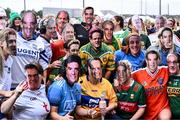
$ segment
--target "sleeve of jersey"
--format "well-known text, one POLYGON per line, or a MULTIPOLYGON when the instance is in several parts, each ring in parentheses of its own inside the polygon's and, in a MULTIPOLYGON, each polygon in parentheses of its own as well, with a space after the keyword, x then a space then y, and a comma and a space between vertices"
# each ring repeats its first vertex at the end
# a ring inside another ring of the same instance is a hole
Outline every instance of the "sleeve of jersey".
POLYGON ((44 50, 40 52, 40 55, 39 64, 43 67, 43 71, 44 70, 48 68, 48 63, 49 65, 50 61, 46 53, 47 51, 44 50))
POLYGON ((120 61, 120 59, 121 61, 124 55, 122 51, 120 50, 117 51, 116 50, 114 54, 115 60, 116 63, 120 61))
POLYGON ((137 77, 138 77, 137 74, 138 74, 138 70, 133 72, 132 71, 131 77, 137 82, 141 84, 141 83, 137 77))
POLYGON ((108 61, 106 69, 110 71, 114 70, 115 68, 114 54, 113 53, 109 53, 108 56, 108 61))
POLYGON ((61 97, 62 95, 61 94, 63 93, 61 88, 63 87, 59 85, 61 84, 58 84, 59 81, 58 81, 56 82, 55 82, 49 87, 48 92, 48 96, 47 94, 48 98, 48 99, 50 103, 50 105, 55 106, 59 106, 60 100, 61 102, 61 97))
POLYGON ((108 95, 109 99, 108 97, 109 101, 109 104, 113 104, 117 103, 117 97, 113 88, 111 84, 109 83, 108 87, 107 85, 108 89, 108 95))
POLYGON ((22 93, 17 99, 15 102, 14 107, 15 110, 19 109, 23 109, 24 108, 26 104, 28 104, 28 102, 26 101, 28 101, 27 97, 25 98, 23 94, 25 93, 22 93))
POLYGON ((78 82, 77 84, 76 96, 77 104, 78 105, 82 104, 81 103, 81 86, 78 82))
POLYGON ((146 107, 146 99, 145 90, 143 86, 140 86, 139 92, 141 92, 139 94, 138 107, 146 107))
POLYGON ((82 67, 82 72, 85 73, 86 69, 87 65, 86 67, 87 63, 88 56, 86 52, 80 50, 80 54, 79 55, 81 59, 82 67))

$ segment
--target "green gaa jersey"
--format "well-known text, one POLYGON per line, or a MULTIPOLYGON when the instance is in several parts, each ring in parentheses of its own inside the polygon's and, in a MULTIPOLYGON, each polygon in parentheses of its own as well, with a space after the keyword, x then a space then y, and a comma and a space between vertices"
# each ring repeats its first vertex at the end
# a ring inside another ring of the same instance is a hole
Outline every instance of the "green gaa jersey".
POLYGON ((101 49, 100 47, 99 51, 95 51, 92 46, 91 43, 89 43, 81 47, 80 51, 80 55, 82 62, 83 69, 86 70, 87 66, 86 67, 87 63, 87 60, 91 58, 96 58, 94 57, 100 58, 102 62, 102 67, 103 73, 104 75, 106 71, 113 71, 115 68, 115 64, 113 51, 104 43, 101 44, 101 49))
POLYGON ((176 75, 172 75, 169 77, 168 88, 167 88, 169 99, 171 110, 172 114, 172 118, 180 118, 180 74, 176 75))
POLYGON ((64 62, 67 57, 68 56, 65 56, 59 59, 59 60, 61 63, 61 67, 59 68, 53 68, 50 73, 49 77, 49 81, 50 79, 51 81, 55 79, 56 77, 56 76, 60 75, 61 77, 63 74, 64 69, 65 70, 64 66, 64 62))
POLYGON ((133 118, 131 117, 135 114, 139 107, 146 107, 146 102, 145 91, 142 85, 141 85, 135 81, 133 79, 133 81, 128 89, 122 89, 118 90, 118 92, 116 93, 118 100, 118 102, 117 115, 124 119, 128 119, 133 118))
POLYGON ((112 41, 110 44, 107 39, 106 41, 104 37, 104 41, 103 42, 107 44, 109 48, 111 48, 113 52, 117 51, 117 50, 121 49, 121 45, 122 47, 121 42, 122 41, 115 39, 115 36, 114 38, 113 36, 112 41))

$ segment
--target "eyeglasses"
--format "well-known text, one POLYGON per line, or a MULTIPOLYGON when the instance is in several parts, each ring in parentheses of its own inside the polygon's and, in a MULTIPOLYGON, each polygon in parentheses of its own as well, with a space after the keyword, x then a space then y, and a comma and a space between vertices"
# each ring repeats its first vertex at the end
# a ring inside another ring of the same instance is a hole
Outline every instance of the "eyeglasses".
POLYGON ((173 63, 171 64, 177 64, 179 62, 175 61, 167 61, 168 65, 169 64, 173 63))

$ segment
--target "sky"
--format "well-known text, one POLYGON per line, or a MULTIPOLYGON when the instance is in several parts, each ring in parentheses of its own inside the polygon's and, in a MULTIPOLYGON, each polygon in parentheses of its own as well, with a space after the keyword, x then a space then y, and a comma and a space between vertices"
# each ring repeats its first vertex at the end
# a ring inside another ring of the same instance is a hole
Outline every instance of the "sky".
MULTIPOLYGON (((96 9, 94 10, 112 10, 120 14, 145 14, 158 15, 159 13, 159 0, 84 0, 85 2, 85 6, 92 6, 96 9)), ((23 10, 24 8, 24 1, 26 1, 26 9, 30 10, 35 9, 36 11, 41 10, 45 7, 64 8, 78 8, 82 9, 83 7, 83 0, 0 0, 0 6, 4 8, 6 8, 8 7, 14 11, 19 12, 23 10)), ((167 14, 180 15, 180 9, 179 4, 180 6, 180 0, 161 0, 161 13, 163 14, 167 14)))

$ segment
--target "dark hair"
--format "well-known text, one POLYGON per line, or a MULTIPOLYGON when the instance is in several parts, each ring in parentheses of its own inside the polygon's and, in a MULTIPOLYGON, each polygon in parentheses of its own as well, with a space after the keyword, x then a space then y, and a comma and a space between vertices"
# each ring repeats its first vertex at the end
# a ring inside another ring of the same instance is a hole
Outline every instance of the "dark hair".
POLYGON ((86 10, 91 9, 93 12, 94 15, 94 8, 89 6, 87 7, 85 7, 83 11, 83 15, 84 14, 86 10))
POLYGON ((173 33, 171 29, 172 28, 167 27, 163 27, 160 31, 160 33, 158 35, 159 40, 163 35, 164 31, 168 31, 172 33, 170 34, 173 35, 173 33))
POLYGON ((147 61, 148 59, 148 55, 151 54, 155 54, 157 57, 157 59, 160 59, 160 55, 159 55, 158 51, 152 49, 148 49, 150 50, 147 50, 145 57, 147 61))
POLYGON ((69 56, 68 56, 64 63, 64 66, 67 67, 67 64, 72 62, 76 62, 80 65, 78 66, 81 67, 81 58, 77 55, 71 55, 69 56))
POLYGON ((61 11, 60 11, 57 13, 56 20, 61 13, 65 13, 67 15, 68 23, 70 19, 69 14, 67 11, 63 10, 61 11))
POLYGON ((26 64, 25 66, 25 70, 30 69, 35 69, 39 72, 37 73, 43 75, 43 69, 41 65, 37 63, 29 63, 31 64, 26 64))
POLYGON ((114 15, 114 20, 115 18, 116 22, 120 22, 119 25, 121 28, 124 28, 124 20, 122 16, 117 16, 119 15, 115 16, 114 15))
POLYGON ((100 28, 94 27, 90 29, 89 34, 89 38, 92 39, 92 37, 93 33, 97 32, 100 33, 101 38, 103 38, 103 32, 100 28))
MULTIPOLYGON (((78 63, 79 67, 79 71, 81 69, 81 59, 78 55, 72 54, 74 55, 69 55, 66 60, 65 60, 63 64, 64 66, 62 67, 64 67, 62 71, 63 71, 63 75, 62 73, 63 79, 64 77, 67 81, 66 73, 66 70, 65 70, 67 66, 68 62, 69 63, 75 62, 78 63)), ((60 70, 60 72, 61 72, 61 71, 60 70)), ((80 73, 81 72, 79 72, 79 73, 80 73)))

